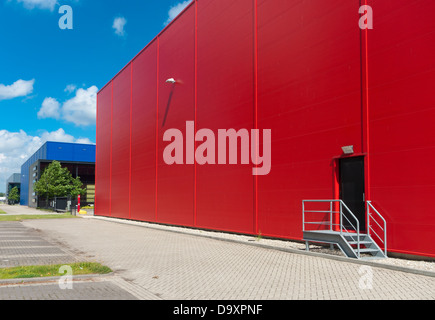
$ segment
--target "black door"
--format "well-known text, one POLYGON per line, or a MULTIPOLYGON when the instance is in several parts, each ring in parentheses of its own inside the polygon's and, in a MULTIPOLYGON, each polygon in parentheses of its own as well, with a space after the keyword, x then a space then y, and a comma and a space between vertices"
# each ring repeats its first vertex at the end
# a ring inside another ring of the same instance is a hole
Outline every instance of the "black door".
MULTIPOLYGON (((365 231, 366 227, 365 214, 365 203, 364 194, 365 190, 364 167, 364 157, 352 157, 348 158, 340 159, 340 164, 339 168, 340 172, 340 198, 352 212, 354 216, 358 219, 360 231, 365 231)), ((355 219, 351 217, 347 210, 343 207, 343 213, 349 219, 343 218, 343 223, 346 228, 351 228, 350 222, 356 228, 356 223, 355 219)))

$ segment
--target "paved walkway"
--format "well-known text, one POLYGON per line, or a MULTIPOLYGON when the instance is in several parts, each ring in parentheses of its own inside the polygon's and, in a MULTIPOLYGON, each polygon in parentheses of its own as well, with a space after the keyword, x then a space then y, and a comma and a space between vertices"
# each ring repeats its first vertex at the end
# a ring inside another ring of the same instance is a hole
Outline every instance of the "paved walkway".
MULTIPOLYGON (((26 206, 16 205, 12 205, 0 204, 0 210, 4 211, 6 216, 7 215, 43 215, 64 214, 61 212, 56 212, 49 210, 42 210, 26 206)), ((80 214, 75 213, 76 216, 93 216, 93 209, 82 209, 80 214)))
MULTIPOLYGON (((43 220, 26 220, 20 223, 24 227, 38 231, 44 240, 55 244, 64 251, 72 253, 77 260, 97 261, 108 266, 114 271, 114 275, 81 281, 76 287, 78 291, 69 294, 74 297, 81 296, 84 300, 88 295, 92 300, 92 292, 99 291, 102 299, 108 296, 100 293, 118 291, 120 296, 124 298, 178 300, 264 300, 273 299, 282 300, 305 299, 351 299, 435 299, 435 277, 382 268, 371 265, 331 259, 304 252, 296 253, 262 247, 253 242, 222 241, 199 235, 169 231, 162 227, 156 228, 145 227, 138 223, 126 224, 93 217, 88 218, 43 220)), ((28 298, 36 297, 63 298, 56 286, 40 285, 28 290, 28 286, 19 286, 21 292, 26 291, 20 297, 10 293, 18 290, 16 286, 0 286, 0 299, 9 297, 28 298), (52 297, 43 291, 54 291, 52 297)))
POLYGON ((40 210, 26 206, 16 205, 10 205, 0 204, 0 209, 5 212, 6 212, 7 215, 38 215, 53 214, 54 212, 42 210, 40 210))
MULTIPOLYGON (((74 277, 71 289, 62 289, 59 285, 60 277, 0 280, 0 300, 124 300, 146 299, 150 297, 140 295, 131 290, 130 285, 117 276, 83 275, 85 276, 74 277)), ((59 264, 66 265, 76 262, 89 260, 87 258, 70 250, 56 241, 44 239, 40 230, 26 227, 20 222, 0 222, 0 268, 34 265, 59 264)))
POLYGON ((64 263, 70 263, 77 262, 73 254, 67 252, 55 244, 49 242, 41 237, 37 230, 26 228, 19 222, 4 222, 0 224, 0 268, 5 268, 9 267, 35 265, 57 264, 64 263))
POLYGON ((101 279, 93 279, 91 280, 74 282, 71 289, 61 289, 57 281, 54 281, 42 283, 29 283, 17 285, 4 285, 0 286, 0 300, 137 300, 136 296, 118 286, 115 282, 101 279))

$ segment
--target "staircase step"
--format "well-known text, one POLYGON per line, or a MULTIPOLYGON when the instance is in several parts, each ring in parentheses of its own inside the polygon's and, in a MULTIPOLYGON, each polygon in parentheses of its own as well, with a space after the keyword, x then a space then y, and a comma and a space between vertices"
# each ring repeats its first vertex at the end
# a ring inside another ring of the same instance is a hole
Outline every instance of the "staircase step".
POLYGON ((358 250, 362 253, 367 252, 378 252, 380 251, 376 248, 366 248, 358 250))
POLYGON ((304 240, 308 242, 315 242, 332 243, 336 244, 341 251, 348 257, 366 259, 380 259, 385 257, 383 252, 368 234, 364 233, 359 233, 359 239, 357 233, 341 233, 336 231, 326 230, 304 230, 304 240), (360 256, 358 254, 358 243, 360 244, 359 249, 360 256))
MULTIPOLYGON (((365 240, 361 240, 363 241, 359 241, 360 245, 374 244, 373 243, 372 241, 365 240)), ((348 241, 349 244, 353 245, 357 245, 359 243, 356 241, 348 241)))
MULTIPOLYGON (((356 233, 343 233, 343 236, 347 238, 349 237, 352 238, 357 238, 358 236, 358 234, 356 233)), ((360 239, 362 237, 367 237, 367 234, 364 234, 360 233, 359 235, 360 239)))

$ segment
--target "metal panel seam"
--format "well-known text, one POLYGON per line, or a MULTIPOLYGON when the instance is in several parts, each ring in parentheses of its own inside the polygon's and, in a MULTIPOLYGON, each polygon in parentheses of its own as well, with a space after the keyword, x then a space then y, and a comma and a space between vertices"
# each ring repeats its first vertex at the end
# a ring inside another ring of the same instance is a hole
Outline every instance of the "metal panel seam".
MULTIPOLYGON (((198 72, 197 74, 198 67, 197 69, 198 59, 198 0, 195 0, 195 45, 194 52, 195 50, 194 66, 195 70, 194 71, 195 82, 194 89, 194 131, 196 135, 197 128, 197 78, 198 72)), ((194 226, 198 225, 197 224, 197 164, 194 160, 194 226)), ((196 149, 197 141, 195 140, 194 144, 195 151, 196 149)))
POLYGON ((110 167, 109 165, 110 170, 109 189, 110 198, 109 201, 109 216, 112 216, 112 153, 113 155, 112 149, 113 129, 113 92, 114 82, 112 79, 111 92, 111 120, 110 127, 111 125, 110 134, 110 167))
MULTIPOLYGON (((254 0, 254 128, 258 130, 258 0, 254 0)), ((254 218, 255 216, 254 231, 257 235, 259 230, 258 227, 258 175, 254 175, 254 218)), ((258 163, 258 150, 256 150, 256 163, 258 163)), ((258 141, 256 144, 256 148, 258 148, 258 141)))
POLYGON ((132 156, 132 97, 133 77, 133 61, 131 62, 130 79, 130 111, 129 136, 130 134, 129 141, 129 218, 131 219, 131 173, 132 156))
POLYGON ((156 95, 157 93, 156 100, 156 158, 155 167, 156 165, 155 186, 155 220, 157 223, 158 202, 157 204, 158 196, 158 144, 159 146, 158 141, 159 129, 158 131, 159 123, 159 72, 160 70, 159 65, 160 61, 159 57, 160 53, 160 37, 157 37, 157 74, 156 79, 157 83, 156 88, 156 95))

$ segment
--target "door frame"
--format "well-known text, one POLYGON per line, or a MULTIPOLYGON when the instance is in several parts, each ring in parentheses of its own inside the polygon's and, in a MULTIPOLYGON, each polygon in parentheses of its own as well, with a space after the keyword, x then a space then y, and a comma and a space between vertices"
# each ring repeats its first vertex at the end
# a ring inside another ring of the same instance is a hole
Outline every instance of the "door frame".
MULTIPOLYGON (((370 183, 368 167, 368 158, 367 153, 356 153, 348 155, 344 154, 332 158, 332 184, 333 190, 332 195, 332 199, 336 200, 340 200, 340 160, 347 158, 353 158, 362 157, 364 164, 364 202, 365 206, 370 199, 369 194, 370 187, 369 183, 370 183)), ((340 216, 338 212, 339 210, 339 206, 337 202, 333 210, 337 212, 334 216, 334 230, 339 231, 339 226, 340 216)), ((367 227, 365 223, 363 226, 360 226, 360 231, 364 231, 367 227)))

